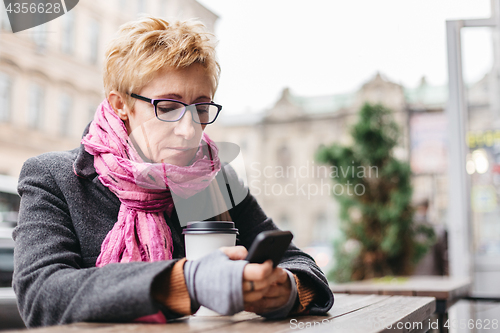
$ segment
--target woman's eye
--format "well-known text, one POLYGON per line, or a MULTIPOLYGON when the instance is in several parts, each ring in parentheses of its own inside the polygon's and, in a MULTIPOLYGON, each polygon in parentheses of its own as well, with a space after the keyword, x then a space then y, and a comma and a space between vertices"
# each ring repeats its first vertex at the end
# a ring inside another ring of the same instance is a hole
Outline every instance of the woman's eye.
POLYGON ((161 103, 157 105, 157 109, 158 113, 167 113, 175 111, 180 111, 183 109, 183 105, 180 105, 176 103, 161 103))
POLYGON ((209 106, 197 106, 197 111, 200 115, 202 113, 207 113, 209 110, 209 106))
POLYGON ((166 113, 176 110, 175 108, 165 108, 161 107, 157 109, 159 113, 166 113))

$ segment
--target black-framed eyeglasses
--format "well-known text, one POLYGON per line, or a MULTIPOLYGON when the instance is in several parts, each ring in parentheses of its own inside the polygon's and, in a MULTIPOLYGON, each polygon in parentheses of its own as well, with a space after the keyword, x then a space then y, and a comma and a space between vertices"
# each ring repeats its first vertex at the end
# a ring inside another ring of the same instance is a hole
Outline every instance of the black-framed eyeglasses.
POLYGON ((214 122, 222 108, 222 106, 211 102, 206 102, 191 104, 191 105, 172 99, 152 99, 133 93, 129 96, 153 104, 155 108, 155 114, 158 119, 165 122, 177 122, 182 118, 188 109, 191 111, 193 121, 199 124, 206 125, 214 122), (192 112, 196 110, 198 112, 192 112))

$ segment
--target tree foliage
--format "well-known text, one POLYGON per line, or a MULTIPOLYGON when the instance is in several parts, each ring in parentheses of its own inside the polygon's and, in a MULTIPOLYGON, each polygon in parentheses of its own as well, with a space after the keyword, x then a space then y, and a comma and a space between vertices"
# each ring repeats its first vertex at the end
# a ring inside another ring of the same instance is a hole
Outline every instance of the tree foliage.
POLYGON ((342 171, 335 174, 333 181, 343 186, 357 187, 357 193, 345 191, 340 195, 333 194, 340 204, 341 237, 334 242, 335 266, 328 276, 332 281, 340 282, 392 275, 407 275, 411 273, 414 266, 424 255, 435 240, 433 229, 413 223, 414 209, 411 204, 412 192, 410 167, 408 163, 397 159, 393 155, 393 151, 397 144, 400 136, 400 131, 389 110, 380 104, 374 105, 366 104, 360 109, 359 120, 351 129, 353 144, 349 146, 343 146, 334 143, 329 146, 323 146, 318 149, 315 157, 318 162, 333 166, 342 171))

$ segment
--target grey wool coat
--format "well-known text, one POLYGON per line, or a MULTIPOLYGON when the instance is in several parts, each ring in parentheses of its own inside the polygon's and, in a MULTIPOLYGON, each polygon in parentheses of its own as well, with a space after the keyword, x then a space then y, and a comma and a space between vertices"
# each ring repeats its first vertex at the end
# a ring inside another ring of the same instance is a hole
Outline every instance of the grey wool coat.
MULTIPOLYGON (((165 214, 166 221, 172 231, 173 247, 173 260, 151 262, 112 263, 99 268, 95 266, 102 242, 117 220, 120 202, 116 195, 100 182, 93 164, 94 158, 81 147, 70 151, 46 153, 29 159, 24 163, 20 176, 18 186, 21 202, 18 224, 13 233, 15 242, 13 286, 21 315, 28 328, 32 327, 81 322, 129 322, 139 317, 162 311, 167 319, 181 317, 157 302, 151 297, 151 286, 155 277, 173 266, 176 261, 185 256, 184 239, 175 208, 170 218, 165 214)), ((279 266, 286 268, 297 275, 299 279, 315 286, 318 293, 307 311, 311 314, 326 313, 333 304, 333 295, 322 272, 311 257, 291 244, 279 266)), ((246 194, 240 203, 228 210, 239 231, 238 243, 248 248, 258 233, 265 230, 277 229, 271 218, 267 217, 253 196, 238 178, 233 169, 227 176, 246 194)), ((226 185, 219 172, 216 179, 221 187, 226 185)), ((87 126, 84 135, 89 131, 87 126)))

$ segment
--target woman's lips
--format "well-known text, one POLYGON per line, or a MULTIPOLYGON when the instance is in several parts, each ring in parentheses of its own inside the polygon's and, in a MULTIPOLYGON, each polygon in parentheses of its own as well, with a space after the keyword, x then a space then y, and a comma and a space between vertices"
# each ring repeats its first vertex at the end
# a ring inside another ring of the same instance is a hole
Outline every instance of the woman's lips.
POLYGON ((187 147, 170 147, 170 149, 182 151, 185 151, 193 149, 194 148, 189 147, 185 148, 187 147))

